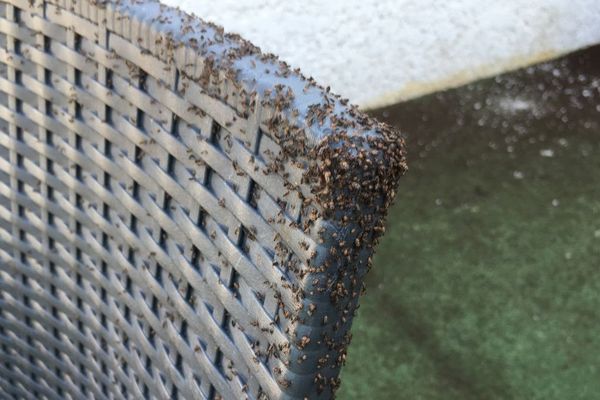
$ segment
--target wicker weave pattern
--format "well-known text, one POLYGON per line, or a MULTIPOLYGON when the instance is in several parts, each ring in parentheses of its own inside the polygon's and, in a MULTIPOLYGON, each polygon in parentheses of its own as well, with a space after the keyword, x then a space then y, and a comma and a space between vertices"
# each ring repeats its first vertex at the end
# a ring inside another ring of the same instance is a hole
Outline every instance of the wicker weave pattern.
POLYGON ((305 167, 295 159, 286 160, 281 171, 271 171, 282 146, 266 122, 273 113, 258 101, 249 106, 241 88, 224 79, 212 93, 190 77, 203 77, 207 61, 193 48, 168 44, 173 35, 172 10, 164 11, 169 18, 144 17, 146 3, 61 0, 3 0, 0 4, 0 291, 0 394, 16 398, 278 398, 329 397, 333 394, 319 383, 337 377, 340 368, 321 369, 319 360, 338 357, 339 350, 331 343, 344 340, 357 299, 348 298, 341 307, 333 308, 327 295, 308 290, 320 273, 291 273, 290 268, 300 271, 335 245, 319 239, 330 224, 320 218, 309 230, 300 227, 310 210, 304 199, 311 197, 313 188, 302 179, 305 167))

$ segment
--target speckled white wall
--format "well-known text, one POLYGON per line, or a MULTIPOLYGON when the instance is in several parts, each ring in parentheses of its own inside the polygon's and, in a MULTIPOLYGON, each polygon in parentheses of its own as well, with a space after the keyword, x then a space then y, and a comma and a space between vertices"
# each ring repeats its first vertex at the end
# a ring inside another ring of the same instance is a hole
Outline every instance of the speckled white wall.
POLYGON ((436 90, 465 83, 471 80, 553 57, 578 48, 600 42, 600 0, 289 0, 162 0, 167 4, 176 6, 224 26, 227 31, 239 33, 266 51, 275 53, 295 67, 301 67, 303 72, 332 87, 334 91, 365 107, 386 104, 436 90))

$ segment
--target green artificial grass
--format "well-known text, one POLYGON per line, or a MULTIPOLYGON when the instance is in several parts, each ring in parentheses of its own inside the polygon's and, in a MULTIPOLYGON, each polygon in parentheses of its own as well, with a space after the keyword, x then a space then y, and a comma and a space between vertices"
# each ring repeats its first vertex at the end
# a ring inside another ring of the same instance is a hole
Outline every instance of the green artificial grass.
POLYGON ((543 65, 374 112, 408 132, 410 172, 402 179, 396 203, 390 213, 387 232, 380 244, 353 329, 354 338, 343 373, 339 399, 545 399, 600 399, 600 105, 600 65, 595 48, 543 65))

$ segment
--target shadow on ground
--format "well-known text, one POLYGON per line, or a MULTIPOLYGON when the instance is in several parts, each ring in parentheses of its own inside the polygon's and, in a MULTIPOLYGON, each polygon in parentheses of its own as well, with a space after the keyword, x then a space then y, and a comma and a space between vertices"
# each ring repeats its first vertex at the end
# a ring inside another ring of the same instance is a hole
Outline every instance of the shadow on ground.
POLYGON ((400 127, 408 136, 410 171, 402 182, 397 202, 390 214, 387 233, 378 250, 354 328, 354 339, 342 377, 340 399, 593 399, 600 393, 600 274, 597 269, 600 260, 600 46, 547 63, 373 112, 376 116, 400 127))

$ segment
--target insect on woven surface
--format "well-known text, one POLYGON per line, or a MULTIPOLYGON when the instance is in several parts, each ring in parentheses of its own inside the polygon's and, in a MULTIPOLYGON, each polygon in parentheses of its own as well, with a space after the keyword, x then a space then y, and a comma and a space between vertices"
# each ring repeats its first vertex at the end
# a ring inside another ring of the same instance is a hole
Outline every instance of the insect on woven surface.
POLYGON ((382 234, 384 218, 405 167, 403 141, 395 131, 366 117, 345 101, 237 36, 225 34, 220 28, 153 1, 47 0, 4 0, 0 2, 0 388, 3 398, 162 398, 166 399, 333 398, 350 337, 349 329, 376 240, 382 234))

